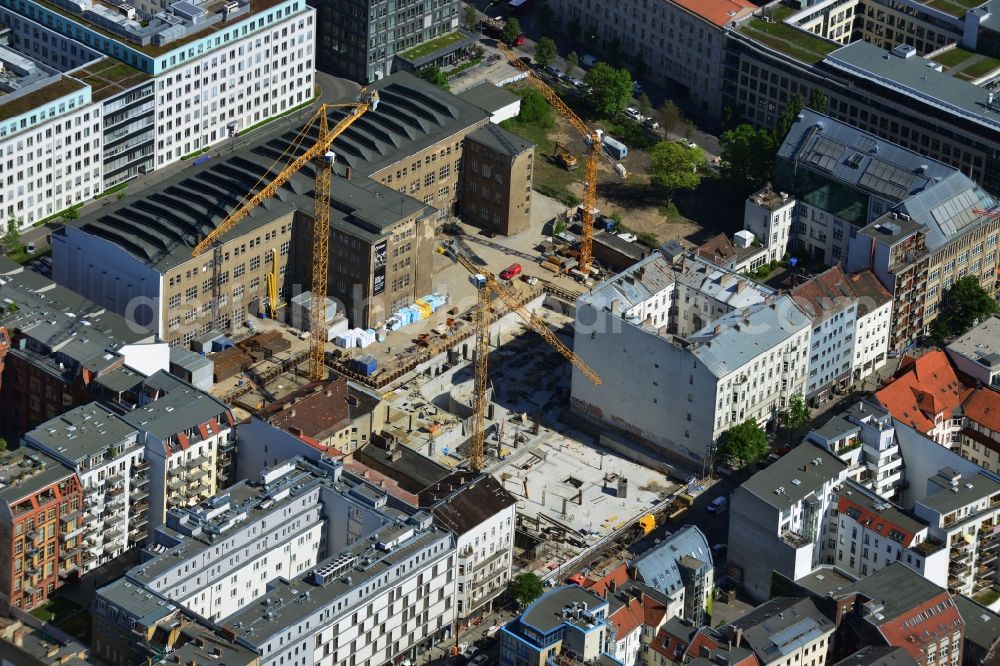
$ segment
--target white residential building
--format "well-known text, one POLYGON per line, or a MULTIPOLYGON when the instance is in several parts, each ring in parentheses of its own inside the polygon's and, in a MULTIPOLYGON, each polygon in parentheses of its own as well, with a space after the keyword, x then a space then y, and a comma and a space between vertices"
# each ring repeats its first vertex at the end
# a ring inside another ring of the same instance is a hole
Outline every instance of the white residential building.
POLYGON ((822 543, 832 535, 831 526, 835 521, 837 496, 835 489, 847 479, 848 466, 832 453, 804 443, 753 476, 734 491, 730 505, 727 567, 753 599, 760 601, 769 599, 772 572, 776 571, 793 580, 803 577, 824 561, 822 543))
POLYGON ((786 296, 775 296, 772 290, 690 254, 677 251, 670 259, 658 252, 591 290, 577 301, 574 352, 602 377, 602 386, 595 386, 575 369, 572 384, 572 407, 581 418, 624 432, 662 457, 697 466, 709 461, 715 440, 731 426, 752 418, 764 425, 786 406, 790 397, 803 392, 811 327, 809 318, 786 296))
POLYGON ((881 284, 873 272, 866 270, 848 275, 848 279, 857 299, 857 310, 854 337, 854 354, 851 364, 851 382, 858 382, 884 367, 888 360, 893 302, 891 293, 881 284))
POLYGON ((899 502, 904 482, 905 467, 895 434, 895 427, 891 414, 874 404, 866 402, 858 402, 809 433, 805 438, 839 457, 849 466, 848 478, 888 500, 899 502))
POLYGON ((767 261, 780 261, 787 252, 795 212, 796 202, 795 198, 784 192, 776 192, 769 186, 753 194, 745 201, 743 229, 750 232, 767 248, 767 261))
POLYGON ((511 578, 515 522, 516 499, 492 476, 486 475, 473 481, 470 473, 459 472, 446 478, 420 494, 420 505, 431 512, 438 523, 456 534, 456 614, 460 620, 489 611, 493 600, 503 592, 511 578))
POLYGON ((258 480, 241 482, 195 508, 170 511, 166 524, 156 531, 153 557, 129 571, 124 578, 98 591, 94 606, 96 619, 93 646, 96 654, 106 659, 123 629, 147 621, 147 606, 131 592, 137 587, 163 606, 173 604, 205 618, 218 629, 233 632, 240 643, 259 654, 262 666, 297 663, 331 666, 350 663, 380 664, 411 659, 451 631, 455 615, 455 549, 452 534, 436 526, 430 512, 418 511, 362 480, 343 473, 341 464, 327 459, 312 463, 297 458, 263 472, 258 480))
POLYGON ((1000 389, 1000 316, 995 314, 949 344, 946 350, 951 361, 958 370, 985 385, 1000 389))
POLYGON ((813 327, 809 352, 808 373, 805 397, 816 404, 828 398, 833 390, 845 386, 850 381, 852 360, 854 355, 854 338, 856 327, 857 305, 855 296, 846 277, 840 268, 835 266, 792 290, 792 297, 798 306, 812 318, 813 327))
POLYGON ((138 430, 96 402, 71 410, 45 423, 24 435, 24 445, 44 452, 68 465, 79 476, 83 490, 83 519, 77 524, 83 527, 82 573, 86 573, 110 561, 143 541, 147 534, 147 465, 138 430))
POLYGON ((662 594, 667 601, 667 617, 681 617, 698 625, 705 623, 714 584, 714 562, 707 538, 696 526, 688 525, 667 536, 659 543, 634 561, 630 568, 632 577, 662 594))

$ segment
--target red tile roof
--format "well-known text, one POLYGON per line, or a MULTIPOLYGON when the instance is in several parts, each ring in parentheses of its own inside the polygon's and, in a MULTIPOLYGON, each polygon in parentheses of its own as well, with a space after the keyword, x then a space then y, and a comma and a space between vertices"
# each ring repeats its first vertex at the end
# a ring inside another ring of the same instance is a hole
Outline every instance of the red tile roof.
POLYGON ((925 603, 909 609, 901 616, 888 619, 877 627, 890 645, 903 648, 919 663, 925 663, 923 651, 928 643, 936 643, 960 628, 965 624, 949 593, 943 591, 925 603))
POLYGON ((695 253, 700 257, 717 264, 724 264, 736 256, 736 251, 730 240, 722 232, 707 241, 695 249, 695 253))
POLYGON ((848 509, 852 508, 861 514, 854 520, 879 534, 885 538, 894 540, 904 546, 909 547, 915 535, 903 526, 886 521, 886 517, 874 512, 863 506, 853 501, 845 495, 840 495, 838 502, 838 512, 846 513, 848 509), (902 539, 896 539, 890 536, 891 531, 895 531, 902 535, 902 539))
POLYGON ((620 640, 641 627, 643 623, 644 611, 643 604, 637 599, 633 597, 629 597, 628 601, 608 617, 609 622, 613 624, 615 628, 615 636, 620 640))
POLYGON ((951 418, 968 396, 971 389, 960 381, 945 352, 937 350, 925 354, 917 359, 904 363, 894 379, 874 395, 880 405, 891 413, 893 417, 909 425, 920 432, 927 433, 934 429, 934 416, 940 413, 944 419, 951 418))
POLYGON ((824 319, 830 315, 846 308, 852 303, 856 296, 850 282, 839 266, 835 266, 795 288, 791 292, 792 298, 806 314, 812 318, 814 322, 824 319))
POLYGON ((674 0, 675 3, 688 11, 717 26, 722 27, 733 21, 754 11, 757 7, 746 0, 674 0))
POLYGON ((848 276, 852 287, 858 299, 858 317, 863 316, 892 300, 892 295, 880 282, 874 273, 868 269, 848 276))
POLYGON ((996 433, 1000 433, 1000 392, 990 388, 983 387, 974 389, 962 406, 965 415, 968 419, 980 424, 996 433))
POLYGON ((622 562, 621 564, 606 574, 599 578, 595 579, 586 578, 583 582, 581 586, 603 598, 607 598, 608 593, 611 588, 615 590, 622 589, 629 580, 629 576, 626 562, 622 562))

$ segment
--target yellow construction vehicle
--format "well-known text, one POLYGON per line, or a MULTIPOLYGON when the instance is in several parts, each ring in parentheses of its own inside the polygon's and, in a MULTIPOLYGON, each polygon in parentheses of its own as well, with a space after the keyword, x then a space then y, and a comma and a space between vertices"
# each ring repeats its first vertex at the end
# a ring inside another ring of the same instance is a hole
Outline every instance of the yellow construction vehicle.
POLYGON ((578 161, 576 156, 564 149, 557 143, 554 145, 554 156, 557 163, 566 170, 573 170, 578 168, 578 161))
MULTIPOLYGON (((543 80, 502 41, 498 41, 497 46, 513 66, 527 74, 527 81, 540 92, 555 109, 561 115, 583 136, 589 147, 589 153, 585 161, 584 180, 583 213, 579 268, 585 275, 589 274, 592 262, 592 242, 594 218, 596 209, 596 193, 598 164, 603 154, 601 137, 596 130, 592 129, 569 108, 543 80)), ((617 172, 624 178, 623 169, 617 172)))
POLYGON ((512 312, 517 313, 531 329, 540 335, 546 342, 578 368, 595 384, 601 384, 600 377, 550 331, 546 324, 523 306, 517 297, 505 288, 492 273, 474 264, 465 255, 458 253, 456 260, 473 275, 477 276, 478 292, 478 303, 474 320, 476 338, 474 362, 475 366, 470 464, 473 471, 481 472, 484 464, 485 428, 485 418, 487 407, 487 395, 490 311, 490 294, 494 294, 504 302, 512 312))
MULTIPOLYGON (((245 196, 239 207, 225 219, 203 240, 194 247, 193 256, 198 256, 209 250, 213 250, 213 310, 217 324, 220 282, 219 269, 221 262, 221 238, 249 214, 258 205, 275 194, 290 178, 312 160, 316 165, 314 209, 312 234, 311 303, 309 378, 314 381, 326 379, 325 353, 326 337, 325 324, 329 261, 329 226, 331 169, 336 156, 329 150, 333 141, 366 112, 377 108, 379 96, 377 91, 369 92, 363 89, 356 104, 322 104, 300 133, 295 145, 299 144, 313 122, 318 124, 318 138, 314 144, 286 165, 279 174, 256 193, 252 191, 245 196), (331 129, 329 125, 328 110, 334 107, 349 107, 351 111, 331 129)), ((278 291, 276 273, 268 285, 269 306, 275 310, 278 291)), ((272 273, 276 270, 276 260, 272 265, 272 273)), ((257 185, 264 181, 262 176, 257 185)))

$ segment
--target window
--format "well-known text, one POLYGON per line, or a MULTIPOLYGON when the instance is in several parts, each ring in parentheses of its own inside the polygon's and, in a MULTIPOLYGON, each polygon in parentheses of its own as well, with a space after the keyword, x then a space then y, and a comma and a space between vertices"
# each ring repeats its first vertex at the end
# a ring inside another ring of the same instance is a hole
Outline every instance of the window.
POLYGON ((249 267, 251 271, 260 269, 260 256, 256 256, 251 258, 249 262, 249 267))
POLYGON ((233 269, 233 277, 238 278, 244 275, 245 271, 245 264, 240 264, 233 269))
POLYGON ((172 309, 180 306, 181 298, 181 294, 174 294, 169 297, 168 305, 172 309))

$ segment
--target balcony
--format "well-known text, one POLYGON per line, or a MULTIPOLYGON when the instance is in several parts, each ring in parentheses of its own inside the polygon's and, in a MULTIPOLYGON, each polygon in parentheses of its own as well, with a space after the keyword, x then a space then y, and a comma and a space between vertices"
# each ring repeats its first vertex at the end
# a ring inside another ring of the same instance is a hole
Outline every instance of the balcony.
POLYGON ((69 567, 60 568, 58 574, 59 578, 64 580, 74 575, 79 573, 79 567, 75 564, 71 564, 69 567))
POLYGON ((131 484, 133 488, 144 487, 148 485, 149 478, 147 474, 143 473, 136 476, 131 479, 131 484))
POLYGON ((177 491, 184 487, 186 484, 185 480, 180 478, 175 478, 167 483, 167 488, 172 491, 177 491))
MULTIPOLYGON (((132 470, 136 472, 142 472, 149 469, 149 462, 145 460, 141 460, 132 466, 132 470)), ((133 483, 135 480, 133 478, 133 483)))
POLYGON ((136 488, 131 491, 130 496, 130 501, 134 503, 144 499, 148 498, 149 494, 147 490, 139 488, 136 488))

